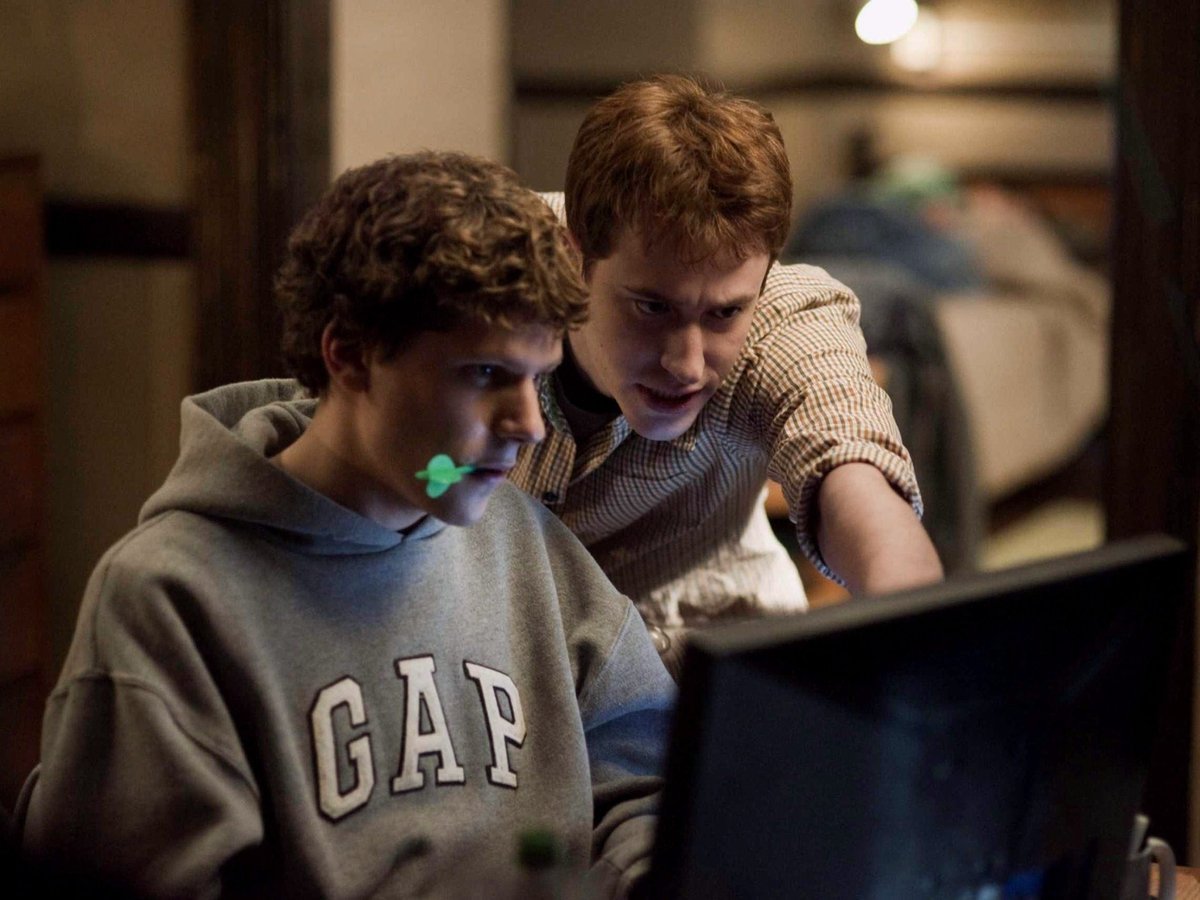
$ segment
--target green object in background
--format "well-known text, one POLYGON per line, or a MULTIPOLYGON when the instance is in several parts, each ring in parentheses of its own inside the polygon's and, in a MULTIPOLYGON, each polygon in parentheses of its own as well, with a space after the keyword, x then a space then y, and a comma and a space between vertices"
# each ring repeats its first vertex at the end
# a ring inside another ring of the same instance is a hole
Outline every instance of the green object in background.
POLYGON ((445 454, 438 454, 431 459, 425 469, 416 473, 417 478, 428 482, 426 492, 430 498, 438 498, 448 490, 450 486, 461 481, 464 476, 474 471, 475 467, 471 465, 456 466, 452 458, 445 454))
POLYGON ((872 178, 868 186, 872 196, 877 199, 894 201, 911 206, 919 207, 928 202, 939 201, 957 202, 960 197, 960 187, 956 173, 933 158, 914 156, 903 156, 895 159, 872 178))

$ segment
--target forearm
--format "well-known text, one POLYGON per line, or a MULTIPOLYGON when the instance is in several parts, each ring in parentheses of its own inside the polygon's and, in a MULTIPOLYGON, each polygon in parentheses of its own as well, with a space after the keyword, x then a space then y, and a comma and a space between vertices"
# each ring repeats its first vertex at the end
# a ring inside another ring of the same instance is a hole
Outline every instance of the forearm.
POLYGON ((597 821, 593 835, 593 863, 588 878, 593 894, 598 897, 628 897, 648 873, 656 826, 661 780, 652 776, 628 780, 611 790, 598 790, 596 800, 598 808, 603 810, 597 821), (620 801, 612 803, 610 794, 624 795, 620 801))
POLYGON ((594 819, 592 880, 598 897, 625 896, 648 869, 655 827, 665 745, 674 696, 674 686, 663 667, 636 611, 628 604, 627 618, 598 678, 585 689, 587 700, 582 706, 592 782, 594 819))
POLYGON ((817 540, 824 560, 843 580, 853 594, 881 594, 938 581, 945 576, 933 545, 912 508, 891 486, 878 469, 866 463, 850 463, 835 468, 825 476, 818 493, 817 540))

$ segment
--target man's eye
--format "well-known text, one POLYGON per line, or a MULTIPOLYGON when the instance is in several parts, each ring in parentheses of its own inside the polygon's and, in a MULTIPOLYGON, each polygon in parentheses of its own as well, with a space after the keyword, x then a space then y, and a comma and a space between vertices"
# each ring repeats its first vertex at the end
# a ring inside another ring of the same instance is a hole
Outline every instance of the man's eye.
POLYGON ((466 368, 466 372, 469 378, 474 382, 478 384, 487 384, 494 380, 498 371, 498 367, 494 365, 484 364, 470 365, 466 368))
POLYGON ((635 306, 639 312, 645 315, 652 316, 659 316, 665 314, 668 310, 668 305, 662 301, 642 300, 635 300, 635 306))
POLYGON ((738 306, 726 306, 718 308, 713 311, 715 317, 722 320, 731 320, 737 317, 742 311, 744 307, 738 306))

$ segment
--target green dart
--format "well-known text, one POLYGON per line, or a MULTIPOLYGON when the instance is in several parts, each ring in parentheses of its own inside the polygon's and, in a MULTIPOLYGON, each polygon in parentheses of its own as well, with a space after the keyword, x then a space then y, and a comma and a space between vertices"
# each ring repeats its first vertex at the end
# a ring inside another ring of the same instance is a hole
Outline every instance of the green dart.
POLYGON ((427 494, 430 498, 438 498, 448 490, 450 486, 461 481, 464 475, 475 471, 475 467, 471 465, 456 466, 452 458, 445 454, 438 454, 431 459, 425 469, 416 473, 417 478, 428 482, 426 490, 427 494))

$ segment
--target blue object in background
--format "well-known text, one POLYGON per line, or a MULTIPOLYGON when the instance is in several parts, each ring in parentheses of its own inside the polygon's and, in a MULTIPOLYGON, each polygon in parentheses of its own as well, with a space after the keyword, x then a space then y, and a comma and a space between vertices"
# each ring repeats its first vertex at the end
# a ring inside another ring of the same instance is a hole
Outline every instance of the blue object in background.
POLYGON ((946 291, 980 287, 984 280, 968 246, 959 240, 934 228, 913 209, 898 200, 879 199, 851 191, 816 204, 798 221, 783 256, 787 261, 807 262, 809 257, 831 255, 868 258, 897 265, 932 289, 946 291))

